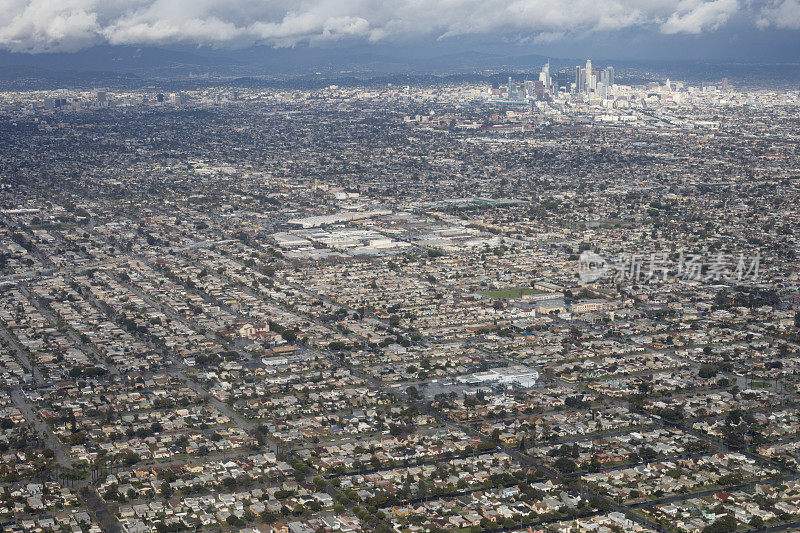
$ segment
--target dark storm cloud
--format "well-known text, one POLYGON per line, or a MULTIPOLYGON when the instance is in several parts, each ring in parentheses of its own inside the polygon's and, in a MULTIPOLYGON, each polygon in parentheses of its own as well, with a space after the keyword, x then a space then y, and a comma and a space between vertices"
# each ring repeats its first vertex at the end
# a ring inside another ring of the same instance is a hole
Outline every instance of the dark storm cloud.
POLYGON ((533 42, 552 42, 577 35, 581 36, 637 28, 663 34, 701 34, 718 30, 738 15, 746 15, 756 28, 800 29, 800 0, 779 0, 760 2, 737 0, 400 0, 389 2, 372 0, 91 0, 0 0, 0 48, 21 52, 72 51, 97 44, 134 45, 185 43, 233 48, 262 44, 281 47, 354 38, 373 43, 420 38, 448 39, 468 35, 514 35, 533 42))

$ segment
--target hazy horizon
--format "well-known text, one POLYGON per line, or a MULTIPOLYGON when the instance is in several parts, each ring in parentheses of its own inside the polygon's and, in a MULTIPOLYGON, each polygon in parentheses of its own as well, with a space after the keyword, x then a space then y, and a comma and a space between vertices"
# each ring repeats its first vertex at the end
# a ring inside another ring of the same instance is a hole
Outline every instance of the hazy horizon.
POLYGON ((279 55, 287 49, 309 50, 335 58, 338 52, 414 57, 430 54, 454 54, 474 51, 513 56, 536 54, 564 58, 594 57, 624 61, 682 60, 713 60, 759 62, 800 61, 800 0, 741 1, 737 0, 617 0, 587 1, 451 0, 447 2, 396 2, 389 4, 365 0, 307 0, 302 2, 233 0, 200 2, 144 0, 132 2, 69 0, 56 4, 40 0, 12 2, 3 9, 7 15, 0 25, 0 50, 3 56, 36 63, 35 55, 67 54, 64 68, 69 68, 69 53, 100 49, 154 48, 213 56, 279 55))

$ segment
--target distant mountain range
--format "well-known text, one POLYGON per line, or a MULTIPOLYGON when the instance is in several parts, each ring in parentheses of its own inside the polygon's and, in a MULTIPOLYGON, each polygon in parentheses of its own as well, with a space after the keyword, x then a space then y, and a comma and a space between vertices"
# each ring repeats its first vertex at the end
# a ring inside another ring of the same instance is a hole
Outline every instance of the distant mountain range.
POLYGON ((16 65, 14 66, 0 66, 0 89, 9 90, 36 90, 69 87, 125 86, 134 85, 140 82, 140 78, 134 74, 109 71, 99 71, 51 70, 33 66, 16 65))
POLYGON ((413 72, 448 72, 492 68, 539 68, 547 59, 543 56, 535 55, 516 57, 470 51, 432 56, 397 53, 391 54, 352 48, 319 48, 303 47, 274 49, 263 45, 240 50, 189 49, 119 46, 98 46, 73 53, 24 54, 0 51, 0 66, 27 66, 53 70, 63 69, 66 64, 72 71, 90 71, 128 72, 142 76, 171 78, 212 75, 224 77, 242 75, 299 75, 320 72, 328 73, 348 71, 382 73, 413 72))
MULTIPOLYGON (((103 45, 72 53, 25 54, 0 51, 0 88, 11 89, 106 86, 113 87, 131 87, 154 84, 174 87, 231 82, 237 80, 244 84, 287 82, 291 80, 338 80, 393 79, 406 76, 416 79, 430 75, 456 77, 466 75, 493 78, 511 72, 537 72, 549 58, 537 54, 517 55, 472 51, 432 54, 421 48, 416 50, 360 47, 321 48, 305 47, 274 49, 263 45, 240 50, 221 50, 191 47, 140 47, 103 45)), ((716 81, 727 76, 734 82, 780 85, 795 84, 800 80, 800 66, 793 64, 774 65, 700 61, 614 62, 619 74, 629 70, 677 79, 716 81)), ((550 58, 553 68, 582 64, 586 59, 550 58)), ((594 57, 597 66, 610 63, 594 57)), ((654 75, 644 75, 641 79, 653 79, 654 75)))

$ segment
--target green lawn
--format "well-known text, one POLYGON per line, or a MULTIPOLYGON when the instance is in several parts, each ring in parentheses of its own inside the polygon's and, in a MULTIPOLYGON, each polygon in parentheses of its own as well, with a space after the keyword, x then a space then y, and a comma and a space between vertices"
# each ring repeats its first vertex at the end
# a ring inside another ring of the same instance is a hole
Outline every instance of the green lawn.
POLYGON ((485 291, 479 293, 483 296, 495 299, 510 299, 519 298, 525 295, 538 294, 542 293, 542 291, 532 288, 513 288, 509 289, 485 291))

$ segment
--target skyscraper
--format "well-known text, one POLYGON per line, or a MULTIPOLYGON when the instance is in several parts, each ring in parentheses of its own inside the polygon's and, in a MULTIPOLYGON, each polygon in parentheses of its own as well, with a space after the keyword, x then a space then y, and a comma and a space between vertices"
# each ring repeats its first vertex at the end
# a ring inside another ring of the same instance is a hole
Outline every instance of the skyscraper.
POLYGON ((550 64, 548 59, 547 64, 543 66, 541 73, 540 71, 539 79, 543 84, 546 90, 549 90, 551 86, 550 64))
POLYGON ((614 68, 609 66, 600 72, 600 82, 604 84, 607 87, 611 87, 614 83, 614 68))
POLYGON ((589 93, 592 89, 592 64, 590 59, 587 59, 585 69, 583 89, 584 93, 589 93))
MULTIPOLYGON (((535 86, 535 82, 531 80, 526 80, 524 83, 524 96, 527 98, 532 98, 536 96, 535 86)), ((540 76, 541 79, 541 73, 540 76)))
POLYGON ((575 92, 587 92, 587 72, 584 68, 578 66, 576 69, 575 92))

